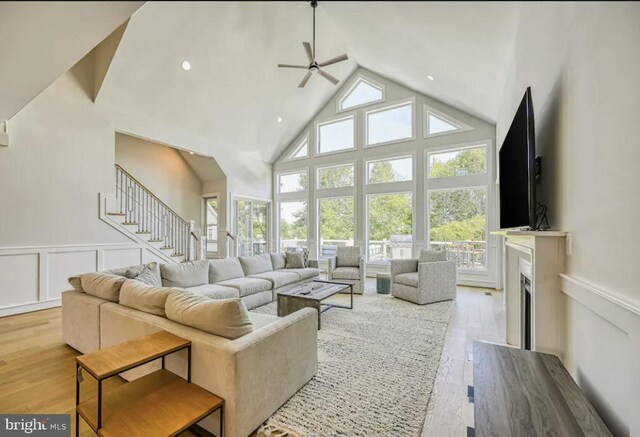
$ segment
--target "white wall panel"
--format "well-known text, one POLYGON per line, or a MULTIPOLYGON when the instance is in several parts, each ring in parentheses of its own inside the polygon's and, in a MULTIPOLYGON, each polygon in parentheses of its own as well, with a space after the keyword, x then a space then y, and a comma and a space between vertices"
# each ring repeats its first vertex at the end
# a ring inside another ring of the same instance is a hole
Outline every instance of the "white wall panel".
POLYGON ((48 253, 47 260, 47 268, 48 272, 46 276, 48 278, 46 286, 47 292, 47 298, 51 299, 56 298, 60 298, 61 293, 72 288, 68 282, 68 277, 74 275, 81 273, 98 271, 97 260, 97 252, 95 249, 86 251, 70 252, 48 253))

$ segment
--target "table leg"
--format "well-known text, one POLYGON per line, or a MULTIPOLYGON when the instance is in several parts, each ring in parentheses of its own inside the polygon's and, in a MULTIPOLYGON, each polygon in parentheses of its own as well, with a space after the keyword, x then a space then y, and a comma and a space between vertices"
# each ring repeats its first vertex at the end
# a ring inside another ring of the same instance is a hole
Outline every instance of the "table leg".
POLYGON ((318 315, 318 330, 322 329, 321 328, 321 313, 322 315, 321 306, 321 302, 317 300, 316 304, 315 304, 318 315))
POLYGON ((101 427, 102 421, 102 380, 98 380, 98 384, 97 405, 97 427, 98 431, 101 427))
POLYGON ((220 437, 223 437, 224 435, 224 403, 221 407, 220 412, 220 437))
POLYGON ((76 404, 75 413, 75 425, 76 423, 75 436, 79 437, 79 417, 78 408, 80 397, 80 368, 79 364, 76 364, 76 401, 75 406, 76 404))

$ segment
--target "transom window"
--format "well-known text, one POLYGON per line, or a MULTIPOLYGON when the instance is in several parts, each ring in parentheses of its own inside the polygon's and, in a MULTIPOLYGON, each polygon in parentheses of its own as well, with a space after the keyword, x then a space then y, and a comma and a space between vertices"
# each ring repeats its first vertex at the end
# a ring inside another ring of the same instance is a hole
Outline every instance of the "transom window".
POLYGON ((355 148, 355 121, 353 115, 342 119, 325 122, 317 125, 317 132, 318 154, 330 153, 347 150, 355 148))
POLYGON ((382 86, 377 85, 370 81, 360 77, 348 90, 338 104, 338 110, 344 110, 361 106, 377 102, 384 100, 384 91, 382 86))
POLYGON ((410 155, 405 157, 402 157, 372 161, 367 161, 367 183, 372 184, 398 182, 411 181, 413 178, 413 159, 410 155))
POLYGON ((309 137, 305 136, 296 147, 289 156, 288 159, 292 160, 293 159, 297 159, 304 158, 308 157, 308 138, 309 137))
POLYGON ((428 155, 428 178, 438 178, 458 176, 476 175, 485 174, 487 170, 486 155, 486 145, 478 146, 461 149, 430 153, 428 155))
POLYGON ((278 175, 278 193, 284 193, 299 192, 307 190, 308 178, 307 174, 304 170, 303 172, 299 172, 283 174, 278 175))
POLYGON ((318 168, 318 183, 317 185, 318 189, 326 189, 348 187, 354 187, 354 164, 343 164, 345 165, 340 165, 318 168))
POLYGON ((389 107, 367 112, 365 116, 366 128, 366 139, 365 143, 367 146, 383 144, 409 139, 413 137, 413 104, 409 102, 389 107))
POLYGON ((473 128, 462 122, 452 117, 442 113, 424 104, 424 138, 472 130, 473 128))

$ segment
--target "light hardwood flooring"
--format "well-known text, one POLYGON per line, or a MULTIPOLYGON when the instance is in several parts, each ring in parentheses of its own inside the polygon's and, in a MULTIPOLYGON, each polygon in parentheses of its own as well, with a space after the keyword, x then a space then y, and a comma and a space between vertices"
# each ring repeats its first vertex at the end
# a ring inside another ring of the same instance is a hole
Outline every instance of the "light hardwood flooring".
MULTIPOLYGON (((0 318, 0 413, 64 413, 72 415, 72 429, 74 420, 75 391, 74 376, 76 351, 61 341, 61 309, 57 308, 26 314, 0 318)), ((446 337, 439 372, 425 420, 423 436, 466 436, 466 426, 473 426, 473 408, 467 398, 467 385, 472 385, 472 363, 469 359, 473 340, 479 339, 501 342, 504 337, 503 325, 502 293, 481 289, 460 287, 446 337)), ((82 397, 94 396, 96 384, 87 377, 83 387, 82 397)), ((108 379, 104 387, 105 391, 124 382, 119 377, 108 379)), ((94 435, 86 424, 81 421, 81 435, 86 436, 94 435)), ((372 281, 367 281, 367 292, 372 292, 375 285, 372 281)))

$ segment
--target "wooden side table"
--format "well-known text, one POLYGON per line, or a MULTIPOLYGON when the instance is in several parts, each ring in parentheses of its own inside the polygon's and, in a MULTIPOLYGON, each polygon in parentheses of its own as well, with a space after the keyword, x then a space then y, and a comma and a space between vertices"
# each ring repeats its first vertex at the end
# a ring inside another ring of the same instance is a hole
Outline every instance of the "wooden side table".
POLYGON ((99 436, 174 436, 187 429, 209 415, 220 410, 220 436, 224 433, 224 400, 191 383, 191 342, 164 331, 156 333, 110 347, 76 358, 76 436, 79 436, 79 415, 99 436), (106 393, 102 394, 102 382, 110 377, 158 359, 162 359, 162 368, 147 375, 124 384, 106 393), (165 369, 165 356, 187 348, 187 380, 165 369), (80 402, 80 387, 82 369, 98 381, 98 397, 80 402))

